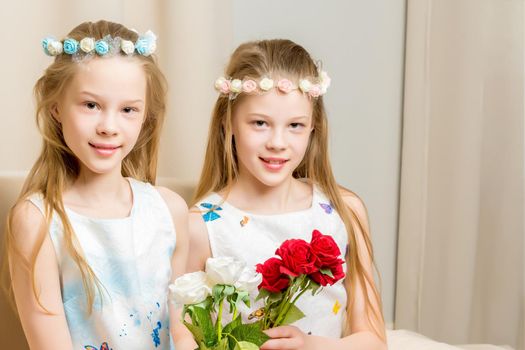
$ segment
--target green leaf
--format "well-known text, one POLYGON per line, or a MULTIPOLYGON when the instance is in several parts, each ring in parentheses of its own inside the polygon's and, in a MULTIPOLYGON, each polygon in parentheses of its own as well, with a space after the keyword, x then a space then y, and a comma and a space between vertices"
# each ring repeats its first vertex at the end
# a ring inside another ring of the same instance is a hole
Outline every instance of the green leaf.
POLYGON ((245 292, 245 294, 242 294, 242 300, 249 308, 250 306, 250 296, 248 292, 245 292))
POLYGON ((199 345, 200 346, 196 349, 194 350, 212 350, 212 348, 211 348, 207 346, 206 346, 204 342, 200 342, 199 345))
POLYGON ((280 301, 283 297, 283 293, 281 292, 277 293, 270 293, 268 300, 269 301, 273 302, 280 301))
POLYGON ((334 277, 332 271, 328 268, 322 268, 324 269, 320 269, 320 271, 322 274, 327 275, 332 278, 334 277))
POLYGON ((270 292, 268 290, 264 289, 260 289, 258 294, 255 300, 256 301, 263 299, 269 296, 270 294, 270 292))
POLYGON ((235 287, 231 285, 224 285, 224 289, 223 293, 225 296, 229 296, 235 293, 235 287))
POLYGON ((223 329, 223 333, 231 333, 233 329, 234 329, 242 324, 242 320, 240 316, 239 316, 226 325, 223 329))
POLYGON ((194 314, 193 320, 194 320, 193 324, 201 329, 204 337, 204 343, 209 347, 214 346, 217 342, 217 335, 214 328, 210 313, 208 310, 203 309, 199 307, 194 307, 193 310, 194 314))
POLYGON ((261 329, 261 323, 257 322, 249 324, 243 324, 233 329, 231 333, 237 340, 239 342, 243 341, 252 343, 259 347, 271 337, 267 336, 261 329))
POLYGON ((290 308, 287 312, 281 324, 282 325, 289 325, 296 321, 305 317, 305 315, 297 306, 293 305, 292 304, 290 308))
POLYGON ((214 350, 229 350, 230 348, 229 343, 227 337, 226 337, 222 339, 221 340, 213 349, 214 350))
POLYGON ((183 321, 183 323, 186 327, 192 334, 197 344, 199 344, 204 341, 204 336, 202 330, 198 327, 192 324, 185 321, 183 321))
POLYGON ((312 295, 314 295, 318 292, 316 291, 320 291, 320 286, 321 285, 312 280, 310 280, 309 289, 310 287, 312 291, 312 295))
POLYGON ((220 300, 224 299, 223 298, 223 292, 225 288, 225 285, 218 284, 213 286, 212 291, 213 302, 216 304, 218 304, 220 300))
POLYGON ((249 342, 245 341, 241 341, 237 343, 236 342, 235 350, 259 350, 259 348, 256 344, 249 342))

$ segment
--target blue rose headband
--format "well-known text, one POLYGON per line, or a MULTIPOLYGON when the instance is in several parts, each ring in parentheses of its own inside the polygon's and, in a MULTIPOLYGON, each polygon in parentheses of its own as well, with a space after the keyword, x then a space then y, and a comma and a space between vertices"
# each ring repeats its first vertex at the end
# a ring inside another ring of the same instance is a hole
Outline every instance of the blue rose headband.
POLYGON ((93 55, 104 56, 109 56, 117 54, 121 52, 128 56, 135 54, 144 56, 148 56, 154 53, 156 49, 156 35, 151 31, 147 31, 145 34, 140 36, 135 43, 118 37, 113 38, 109 35, 99 40, 89 37, 83 38, 80 42, 71 38, 66 38, 63 42, 51 37, 47 37, 42 40, 42 46, 45 53, 49 56, 57 56, 61 54, 71 55, 74 60, 82 60, 93 55))

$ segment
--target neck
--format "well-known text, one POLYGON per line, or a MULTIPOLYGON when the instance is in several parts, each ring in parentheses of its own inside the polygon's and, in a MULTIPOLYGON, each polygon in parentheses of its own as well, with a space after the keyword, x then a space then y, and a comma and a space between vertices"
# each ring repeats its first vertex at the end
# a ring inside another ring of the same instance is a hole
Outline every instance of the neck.
POLYGON ((130 192, 129 185, 120 172, 120 168, 114 171, 103 174, 97 174, 83 167, 80 172, 79 176, 73 182, 70 187, 68 192, 73 192, 86 203, 90 203, 94 204, 99 203, 108 203, 117 199, 127 198, 130 192))
POLYGON ((299 181, 291 177, 277 186, 268 186, 258 181, 241 176, 239 176, 228 194, 227 200, 233 205, 241 209, 255 213, 265 214, 284 213, 308 208, 311 203, 311 193, 310 186, 299 181))

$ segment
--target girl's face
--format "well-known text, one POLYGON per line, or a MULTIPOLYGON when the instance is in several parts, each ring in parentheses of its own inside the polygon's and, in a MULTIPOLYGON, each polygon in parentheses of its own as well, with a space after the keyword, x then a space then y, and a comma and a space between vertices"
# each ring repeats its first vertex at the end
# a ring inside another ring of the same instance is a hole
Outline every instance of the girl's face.
POLYGON ((133 148, 139 135, 145 115, 146 84, 146 76, 137 59, 116 56, 109 58, 95 58, 79 65, 73 79, 68 85, 61 99, 58 103, 54 114, 56 119, 61 123, 65 142, 79 160, 81 165, 81 172, 90 172, 96 174, 104 174, 110 172, 121 172, 121 162, 133 148))
POLYGON ((244 96, 242 101, 235 107, 233 114, 232 128, 234 137, 240 176, 263 185, 272 187, 277 186, 291 179, 293 172, 301 162, 305 154, 312 129, 312 119, 313 105, 307 96, 297 91, 293 91, 286 94, 273 89, 261 95, 244 96))

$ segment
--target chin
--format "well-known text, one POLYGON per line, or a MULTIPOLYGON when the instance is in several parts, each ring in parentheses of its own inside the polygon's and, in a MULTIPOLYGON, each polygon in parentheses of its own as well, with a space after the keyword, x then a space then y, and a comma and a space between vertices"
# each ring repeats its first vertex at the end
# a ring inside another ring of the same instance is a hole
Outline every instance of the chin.
POLYGON ((270 179, 272 178, 265 178, 257 177, 258 182, 262 185, 264 186, 271 187, 276 187, 284 183, 288 178, 289 177, 276 178, 270 179))
POLYGON ((121 167, 120 163, 117 167, 117 165, 100 165, 90 164, 88 165, 84 164, 86 170, 94 174, 99 175, 103 175, 109 173, 114 172, 116 168, 118 168, 120 172, 121 168, 121 167))

